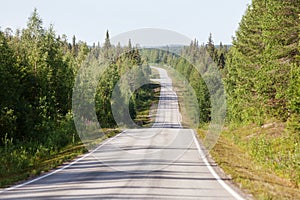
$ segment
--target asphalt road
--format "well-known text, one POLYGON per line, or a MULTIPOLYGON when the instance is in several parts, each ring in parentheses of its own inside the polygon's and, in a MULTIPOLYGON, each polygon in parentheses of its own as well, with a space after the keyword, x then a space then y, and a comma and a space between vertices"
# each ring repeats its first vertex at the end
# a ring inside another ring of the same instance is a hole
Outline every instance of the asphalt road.
POLYGON ((211 166, 205 157, 192 129, 183 129, 181 126, 181 116, 178 107, 178 103, 177 96, 172 87, 172 82, 167 73, 164 69, 158 68, 161 77, 157 80, 162 84, 160 99, 153 128, 143 129, 133 129, 125 131, 113 138, 106 141, 93 151, 70 163, 62 166, 58 169, 28 182, 0 191, 0 199, 120 199, 228 199, 242 199, 242 197, 229 187, 214 171, 215 166, 211 166))

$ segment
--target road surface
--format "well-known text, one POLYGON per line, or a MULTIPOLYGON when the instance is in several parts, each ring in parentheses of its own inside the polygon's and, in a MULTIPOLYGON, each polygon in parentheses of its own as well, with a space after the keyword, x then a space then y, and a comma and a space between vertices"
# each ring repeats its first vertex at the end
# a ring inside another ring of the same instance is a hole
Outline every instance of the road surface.
POLYGON ((233 190, 214 172, 213 167, 209 165, 197 140, 192 129, 183 129, 181 126, 181 116, 178 107, 177 96, 172 87, 172 82, 165 70, 160 68, 156 68, 160 75, 161 91, 155 122, 152 128, 144 129, 135 129, 127 130, 116 136, 106 141, 93 151, 76 160, 69 164, 67 164, 58 169, 28 182, 12 187, 0 191, 0 199, 102 199, 206 199, 242 199, 242 197, 233 190))

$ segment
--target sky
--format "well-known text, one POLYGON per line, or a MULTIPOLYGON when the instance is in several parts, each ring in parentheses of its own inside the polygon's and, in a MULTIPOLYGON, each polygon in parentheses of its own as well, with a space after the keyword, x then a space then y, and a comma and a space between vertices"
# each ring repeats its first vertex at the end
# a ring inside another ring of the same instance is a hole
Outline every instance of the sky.
POLYGON ((8 27, 14 30, 26 27, 27 20, 36 7, 39 14, 43 21, 44 26, 48 28, 51 23, 58 35, 66 34, 70 42, 74 34, 77 39, 87 42, 90 45, 99 41, 103 43, 106 30, 109 30, 110 36, 113 37, 126 32, 138 29, 147 29, 151 28, 158 29, 165 29, 176 32, 192 39, 196 38, 201 43, 206 43, 210 32, 212 34, 215 45, 221 43, 226 44, 230 44, 240 21, 248 6, 252 0, 8 0, 0 0, 0 26, 2 31, 8 27))

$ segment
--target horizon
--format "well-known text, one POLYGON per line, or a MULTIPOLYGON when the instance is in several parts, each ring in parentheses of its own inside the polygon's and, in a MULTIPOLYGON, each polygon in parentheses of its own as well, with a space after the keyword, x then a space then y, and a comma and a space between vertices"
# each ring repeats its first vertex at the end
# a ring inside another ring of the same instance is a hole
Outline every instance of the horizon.
POLYGON ((3 2, 4 5, 0 8, 0 26, 2 31, 10 27, 13 31, 25 28, 29 17, 36 8, 43 22, 43 26, 47 28, 52 24, 57 35, 66 35, 69 42, 75 34, 77 41, 84 41, 89 45, 97 44, 98 42, 103 43, 106 30, 109 30, 111 38, 116 36, 133 30, 150 28, 170 30, 177 32, 189 38, 192 40, 196 38, 199 42, 199 44, 206 43, 210 33, 212 33, 215 44, 223 43, 227 45, 232 44, 232 40, 239 25, 239 22, 245 12, 247 7, 251 2, 251 0, 240 1, 236 0, 232 0, 224 2, 215 0, 211 1, 201 1, 193 2, 192 0, 180 1, 166 1, 160 2, 156 0, 149 2, 140 2, 136 0, 121 1, 115 0, 104 2, 93 0, 75 2, 67 0, 63 2, 56 0, 50 2, 34 0, 22 1, 13 0, 8 2, 3 2))

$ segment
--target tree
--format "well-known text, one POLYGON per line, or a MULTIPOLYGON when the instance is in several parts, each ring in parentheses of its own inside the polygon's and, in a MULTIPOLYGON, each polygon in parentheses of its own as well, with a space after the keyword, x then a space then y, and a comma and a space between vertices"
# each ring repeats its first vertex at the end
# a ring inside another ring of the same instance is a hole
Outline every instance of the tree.
POLYGON ((18 101, 20 95, 19 92, 19 88, 20 84, 19 79, 21 76, 20 71, 18 71, 16 63, 16 59, 13 54, 13 50, 9 46, 5 37, 3 33, 0 30, 0 138, 13 138, 17 137, 16 132, 17 113, 16 113, 18 101))
POLYGON ((206 48, 210 56, 214 61, 215 59, 215 48, 214 43, 212 37, 212 33, 210 33, 209 36, 208 41, 206 45, 206 48))
POLYGON ((111 47, 110 39, 108 29, 106 32, 106 36, 105 41, 103 47, 103 54, 104 58, 108 58, 112 56, 110 51, 111 47))
POLYGON ((131 39, 128 40, 128 46, 127 44, 128 48, 128 51, 131 51, 132 49, 131 39))
POLYGON ((227 59, 226 67, 227 73, 225 81, 228 95, 229 115, 229 119, 253 122, 260 124, 265 120, 273 117, 282 121, 286 121, 288 117, 288 89, 290 81, 290 71, 295 62, 296 55, 298 55, 297 45, 299 41, 299 18, 296 13, 300 13, 299 2, 295 1, 272 1, 254 0, 252 4, 248 9, 242 19, 231 49, 227 59))
POLYGON ((78 47, 76 43, 76 39, 75 35, 73 35, 72 40, 72 53, 75 58, 78 54, 78 47))
POLYGON ((105 49, 110 49, 111 47, 110 38, 108 30, 106 32, 106 36, 105 41, 103 47, 105 49))

